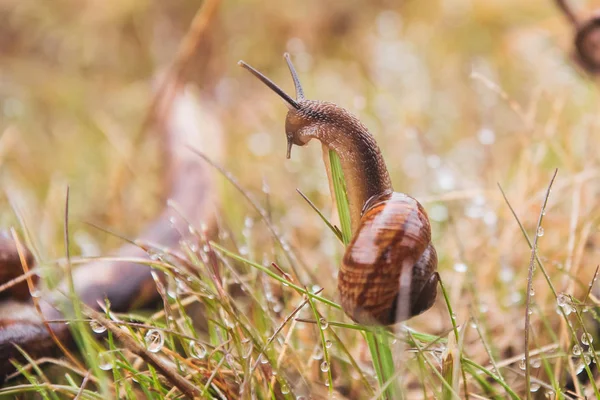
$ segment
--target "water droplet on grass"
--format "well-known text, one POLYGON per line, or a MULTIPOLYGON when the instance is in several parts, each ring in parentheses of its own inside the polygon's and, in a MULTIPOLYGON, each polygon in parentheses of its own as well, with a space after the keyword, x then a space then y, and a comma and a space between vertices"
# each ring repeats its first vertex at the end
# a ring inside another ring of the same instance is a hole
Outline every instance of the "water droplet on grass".
POLYGON ((90 326, 93 332, 100 334, 105 332, 108 329, 102 325, 97 321, 95 320, 91 320, 90 322, 90 326))
POLYGON ((102 370, 107 371, 112 369, 113 368, 113 364, 114 358, 110 352, 106 351, 98 354, 98 367, 102 370))
POLYGON ((563 293, 560 293, 557 297, 557 302, 558 306, 563 307, 569 303, 569 297, 563 293))
POLYGON ((319 346, 315 351, 312 356, 313 359, 317 360, 321 360, 323 357, 323 351, 319 346))
POLYGON ((162 348, 164 344, 164 337, 161 331, 155 329, 151 329, 146 333, 145 338, 145 342, 147 350, 153 353, 159 352, 162 348))
POLYGON ((190 341, 189 346, 189 352, 191 356, 198 359, 202 359, 206 356, 207 352, 207 351, 203 344, 199 343, 195 341, 190 341))
POLYGON ((321 317, 319 321, 320 323, 321 330, 325 330, 327 329, 329 325, 326 319, 321 317))

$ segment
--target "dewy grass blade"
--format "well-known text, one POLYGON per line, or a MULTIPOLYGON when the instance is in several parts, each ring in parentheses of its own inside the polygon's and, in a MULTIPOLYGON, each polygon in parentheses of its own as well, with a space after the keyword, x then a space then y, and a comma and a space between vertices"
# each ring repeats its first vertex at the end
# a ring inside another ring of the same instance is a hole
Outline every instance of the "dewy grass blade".
MULTIPOLYGON (((499 183, 498 186, 505 201, 517 223, 524 237, 532 251, 532 255, 540 269, 555 299, 557 299, 558 294, 546 270, 544 265, 539 256, 537 251, 534 251, 535 247, 528 235, 524 227, 499 183)), ((563 308, 559 307, 558 309, 573 340, 578 341, 577 336, 575 331, 571 324, 569 323, 568 318, 563 308)), ((597 388, 593 375, 588 365, 585 363, 585 369, 594 391, 594 393, 597 393, 597 397, 600 398, 600 393, 597 388)), ((549 196, 549 192, 547 192, 545 201, 542 208, 542 214, 545 213, 547 197, 549 196)), ((557 170, 555 170, 555 173, 552 179, 554 180, 557 170)), ((580 357, 583 361, 583 352, 580 357)))
POLYGON ((343 242, 346 246, 350 242, 352 234, 351 227, 351 220, 345 180, 344 178, 340 160, 336 153, 330 150, 329 155, 331 172, 334 190, 340 222, 343 242))
POLYGON ((529 339, 531 299, 532 295, 531 295, 533 280, 533 274, 537 249, 538 238, 542 235, 537 233, 540 231, 546 207, 553 183, 557 174, 557 170, 555 170, 547 189, 539 215, 536 227, 536 232, 534 236, 533 245, 531 249, 531 254, 528 271, 528 275, 526 295, 525 329, 524 336, 525 343, 524 345, 526 369, 526 386, 527 398, 531 398, 531 370, 529 352, 529 339))

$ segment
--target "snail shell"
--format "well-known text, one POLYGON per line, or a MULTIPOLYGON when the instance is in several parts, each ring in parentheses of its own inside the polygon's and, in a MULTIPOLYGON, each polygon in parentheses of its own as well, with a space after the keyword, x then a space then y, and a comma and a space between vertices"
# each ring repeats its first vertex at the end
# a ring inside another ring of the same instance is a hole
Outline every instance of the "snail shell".
POLYGON ((437 261, 437 254, 431 243, 431 235, 430 224, 426 212, 418 201, 405 194, 394 192, 369 200, 365 206, 359 227, 346 250, 338 278, 338 288, 343 309, 354 320, 360 323, 371 325, 375 323, 389 325, 422 313, 433 305, 436 295, 437 276, 435 272, 437 261), (398 307, 399 300, 408 307, 398 307))

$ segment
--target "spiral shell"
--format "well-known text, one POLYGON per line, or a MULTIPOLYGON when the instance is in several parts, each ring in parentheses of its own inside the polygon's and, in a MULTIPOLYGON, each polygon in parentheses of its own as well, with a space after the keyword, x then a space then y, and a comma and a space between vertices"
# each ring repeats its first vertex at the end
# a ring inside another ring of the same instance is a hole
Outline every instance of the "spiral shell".
POLYGON ((369 200, 364 208, 360 224, 344 255, 338 279, 338 288, 343 309, 356 322, 368 325, 378 324, 390 325, 422 313, 433 305, 436 297, 437 274, 435 272, 437 265, 437 254, 431 243, 431 235, 430 224, 426 212, 418 201, 408 195, 394 192, 369 200))

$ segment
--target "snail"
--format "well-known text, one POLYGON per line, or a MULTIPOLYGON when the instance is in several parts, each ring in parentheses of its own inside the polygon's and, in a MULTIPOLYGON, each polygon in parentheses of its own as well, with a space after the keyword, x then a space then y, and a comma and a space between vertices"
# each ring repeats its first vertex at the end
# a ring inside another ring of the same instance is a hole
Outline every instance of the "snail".
POLYGON ((575 57, 579 64, 591 74, 595 74, 600 73, 600 13, 597 13, 589 18, 585 19, 580 18, 572 9, 566 0, 556 0, 556 4, 571 24, 575 30, 575 34, 574 43, 576 52, 575 57))
POLYGON ((342 307, 348 316, 356 322, 367 325, 391 325, 422 313, 430 308, 435 302, 439 277, 436 271, 437 255, 431 240, 430 224, 426 211, 417 200, 405 194, 394 192, 388 172, 380 150, 373 136, 357 118, 346 110, 332 103, 305 99, 302 87, 295 69, 287 52, 285 56, 297 92, 295 100, 264 75, 243 61, 237 63, 250 72, 286 101, 289 109, 286 119, 287 158, 291 158, 292 145, 305 146, 312 138, 320 141, 325 151, 333 150, 339 157, 346 182, 351 216, 352 238, 345 251, 338 276, 338 288, 342 307))

